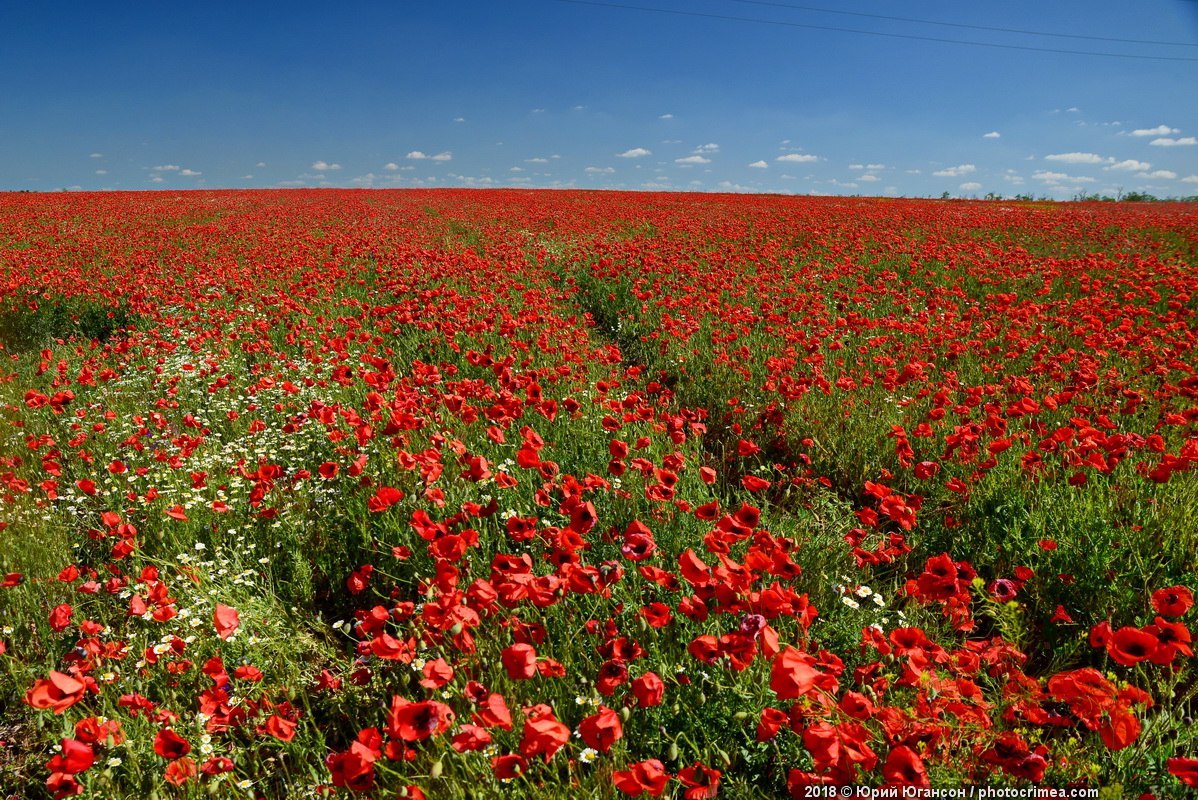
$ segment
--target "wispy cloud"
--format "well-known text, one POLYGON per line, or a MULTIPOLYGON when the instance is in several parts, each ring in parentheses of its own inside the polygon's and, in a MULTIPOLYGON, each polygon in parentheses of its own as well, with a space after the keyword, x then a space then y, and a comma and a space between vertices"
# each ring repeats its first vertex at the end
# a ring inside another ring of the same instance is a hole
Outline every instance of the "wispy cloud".
POLYGON ((1043 182, 1049 185, 1091 183, 1095 181, 1094 178, 1083 176, 1072 176, 1064 173, 1042 170, 1032 173, 1032 178, 1043 182))
POLYGON ((659 115, 658 119, 663 120, 671 120, 675 117, 672 113, 665 113, 660 115, 659 115))
POLYGON ((329 163, 322 160, 318 160, 311 165, 311 169, 320 172, 341 169, 341 165, 336 163, 329 163))
POLYGON ((182 176, 189 177, 197 177, 202 175, 202 172, 190 169, 183 169, 178 173, 182 176))
POLYGON ((1131 136, 1141 137, 1154 136, 1167 136, 1179 133, 1181 130, 1162 124, 1152 128, 1136 129, 1130 132, 1131 136))
POLYGON ((636 147, 617 154, 617 157, 626 158, 639 158, 651 155, 651 151, 642 147, 636 147))
POLYGON ((776 158, 775 161, 783 163, 808 163, 818 161, 820 157, 809 154, 789 153, 776 158))
POLYGON ((970 174, 976 171, 976 166, 973 164, 962 164, 957 166, 935 171, 931 174, 938 177, 958 177, 970 174))
POLYGON ((1107 170, 1130 171, 1142 171, 1150 169, 1151 165, 1149 162, 1145 162, 1132 159, 1129 159, 1111 164, 1103 169, 1107 170))
POLYGON ((421 151, 417 150, 408 153, 405 157, 410 160, 429 160, 439 162, 446 162, 452 160, 452 153, 449 151, 444 151, 433 155, 429 155, 421 151))
POLYGON ((584 173, 593 174, 610 174, 615 172, 614 168, 610 167, 603 167, 589 166, 584 169, 584 173))
POLYGON ((984 134, 982 138, 989 139, 996 139, 1001 138, 1001 134, 997 131, 992 131, 984 134))
POLYGON ((768 163, 763 160, 758 160, 747 165, 752 168, 763 169, 768 168, 768 163))
POLYGON ((700 155, 691 155, 691 156, 675 159, 676 164, 687 166, 707 164, 711 163, 711 159, 706 158, 700 155))
POLYGON ((715 143, 709 143, 698 146, 693 152, 697 154, 710 153, 715 153, 719 152, 719 145, 715 143))
POLYGON ((1152 140, 1149 144, 1155 146, 1189 146, 1198 145, 1198 138, 1189 135, 1189 137, 1175 138, 1163 137, 1152 140))
POLYGON ((1072 164, 1101 164, 1113 161, 1113 159, 1104 158, 1094 153, 1082 152, 1072 152, 1068 153, 1064 153, 1045 155, 1045 160, 1053 161, 1072 164))

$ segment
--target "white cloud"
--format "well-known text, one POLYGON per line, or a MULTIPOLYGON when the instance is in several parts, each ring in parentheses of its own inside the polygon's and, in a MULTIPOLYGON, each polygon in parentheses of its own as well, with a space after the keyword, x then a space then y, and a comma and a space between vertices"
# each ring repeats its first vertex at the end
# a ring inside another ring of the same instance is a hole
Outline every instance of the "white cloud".
POLYGON ((610 167, 602 167, 588 166, 583 171, 589 174, 610 174, 615 172, 614 168, 610 167))
POLYGON ((849 164, 848 167, 851 170, 860 170, 864 169, 864 164, 859 164, 853 163, 855 164, 849 164))
POLYGON ((814 155, 806 154, 792 153, 780 156, 774 160, 785 163, 805 163, 819 161, 818 157, 814 155))
POLYGON ((264 162, 259 161, 261 162, 257 162, 256 167, 260 168, 264 168, 268 165, 264 162))
POLYGON ((172 164, 151 167, 151 171, 178 171, 182 168, 180 166, 172 164))
POLYGON ((322 160, 318 160, 311 165, 311 168, 319 172, 331 170, 339 170, 341 166, 335 163, 328 163, 322 160))
POLYGON ((248 174, 246 175, 240 176, 241 181, 242 180, 248 180, 253 179, 254 176, 252 174, 248 174))
POLYGON ((982 138, 991 139, 996 139, 1001 138, 1001 134, 997 131, 992 131, 984 134, 982 138))
POLYGON ((1146 172, 1138 173, 1136 177, 1152 179, 1167 179, 1171 180, 1177 178, 1176 173, 1168 170, 1157 170, 1150 173, 1146 172))
POLYGON ((405 157, 410 160, 429 160, 443 162, 452 160, 452 152, 446 151, 434 155, 430 155, 418 150, 409 152, 405 157))
POLYGON ((681 165, 698 165, 711 163, 711 159, 706 158, 700 155, 693 155, 687 157, 675 159, 675 163, 681 165))
POLYGON ((982 188, 982 184, 975 182, 968 182, 960 184, 959 189, 967 191, 974 191, 982 188))
POLYGON ((98 159, 103 157, 103 154, 98 152, 94 152, 89 155, 90 158, 94 159, 98 159))
POLYGON ((748 164, 749 167, 754 168, 763 169, 768 168, 768 163, 763 160, 759 160, 748 164))
POLYGON ((663 120, 670 120, 674 118, 674 115, 671 113, 664 113, 666 114, 659 115, 658 119, 663 120))
POLYGON ((1156 146, 1187 146, 1198 145, 1198 138, 1191 136, 1190 137, 1176 138, 1177 139, 1164 137, 1152 140, 1149 144, 1156 146))
POLYGON ((867 173, 861 175, 857 177, 857 180, 864 182, 875 182, 881 180, 878 176, 871 173, 867 173))
POLYGON ((456 123, 463 123, 467 120, 463 117, 457 117, 452 120, 456 123))
POLYGON ((640 147, 636 147, 617 154, 617 157, 626 158, 637 158, 651 155, 651 151, 645 148, 640 147))
POLYGON ((1106 159, 1094 153, 1076 152, 1052 154, 1044 156, 1045 160, 1073 164, 1097 164, 1108 163, 1114 159, 1106 159))
POLYGON ((524 170, 525 169, 517 166, 514 166, 510 168, 509 172, 516 173, 523 172, 524 170))
POLYGON ((203 174, 199 171, 188 169, 184 169, 179 172, 180 176, 193 177, 197 177, 203 174))
POLYGON ((525 163, 542 164, 549 164, 549 159, 541 157, 532 157, 534 158, 525 159, 525 163))
POLYGON ((150 182, 159 183, 165 182, 163 178, 159 175, 155 175, 150 178, 150 182))
POLYGON ((695 154, 706 153, 715 153, 719 151, 719 145, 715 143, 709 143, 707 144, 701 145, 694 150, 695 154))
POLYGON ((384 169, 390 171, 395 171, 399 169, 399 165, 394 162, 389 162, 383 166, 384 169))
POLYGON ((1154 128, 1138 129, 1131 131, 1130 135, 1138 137, 1155 136, 1165 136, 1180 133, 1179 129, 1174 128, 1161 124, 1154 128))
POLYGON ((95 171, 96 176, 97 175, 101 175, 101 176, 109 174, 108 173, 108 171, 103 169, 99 169, 95 171))
POLYGON ((976 166, 972 164, 964 164, 932 172, 933 175, 939 177, 957 177, 970 174, 976 171, 976 166))
POLYGON ((1133 171, 1142 171, 1150 169, 1151 165, 1149 162, 1145 162, 1132 159, 1130 159, 1114 163, 1104 168, 1107 170, 1133 171))
POLYGON ((1191 175, 1179 180, 1184 183, 1194 183, 1198 184, 1198 175, 1191 175))
POLYGON ((1063 173, 1041 170, 1033 173, 1032 177, 1047 184, 1052 185, 1064 183, 1070 183, 1077 184, 1094 182, 1094 178, 1079 176, 1073 176, 1063 173))

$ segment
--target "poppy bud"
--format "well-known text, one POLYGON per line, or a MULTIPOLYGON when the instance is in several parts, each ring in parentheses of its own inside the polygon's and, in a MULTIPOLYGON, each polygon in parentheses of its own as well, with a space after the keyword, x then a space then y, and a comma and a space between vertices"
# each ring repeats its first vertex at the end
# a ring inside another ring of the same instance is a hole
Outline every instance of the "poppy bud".
POLYGON ((744 720, 748 717, 748 713, 744 711, 738 711, 733 715, 733 719, 739 722, 744 720))
POLYGON ((626 722, 629 720, 631 713, 631 709, 627 706, 623 706, 620 711, 620 714, 622 721, 626 722))
POLYGON ((463 625, 461 622, 457 622, 449 629, 449 633, 453 636, 455 636, 461 633, 463 629, 463 625))
POLYGON ((679 749, 676 742, 671 742, 667 754, 668 761, 677 761, 679 757, 679 749))
POLYGON ((430 778, 435 780, 441 778, 443 771, 443 763, 440 758, 432 764, 429 772, 430 778))

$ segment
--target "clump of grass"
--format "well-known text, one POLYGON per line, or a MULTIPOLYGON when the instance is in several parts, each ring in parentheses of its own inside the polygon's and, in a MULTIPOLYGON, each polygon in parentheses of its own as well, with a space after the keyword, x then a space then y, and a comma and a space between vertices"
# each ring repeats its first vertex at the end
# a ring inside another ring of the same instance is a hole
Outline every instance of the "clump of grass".
POLYGON ((105 342, 121 331, 136 326, 141 318, 126 301, 109 301, 83 297, 43 297, 0 305, 0 343, 6 351, 20 353, 38 349, 56 340, 76 338, 81 340, 105 342))

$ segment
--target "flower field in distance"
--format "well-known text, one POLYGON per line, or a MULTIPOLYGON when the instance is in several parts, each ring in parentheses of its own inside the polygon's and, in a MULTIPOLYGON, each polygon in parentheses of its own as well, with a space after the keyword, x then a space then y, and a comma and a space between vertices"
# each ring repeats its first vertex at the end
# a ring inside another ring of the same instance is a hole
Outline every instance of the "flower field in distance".
POLYGON ((810 798, 815 785, 1098 788, 1108 797, 1179 797, 1198 784, 1193 591, 1198 585, 1198 208, 1191 204, 1025 203, 554 191, 327 191, 0 194, 0 796, 66 798, 810 798))

